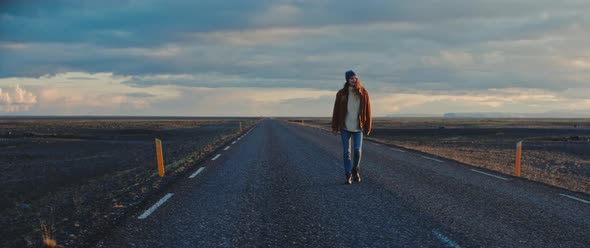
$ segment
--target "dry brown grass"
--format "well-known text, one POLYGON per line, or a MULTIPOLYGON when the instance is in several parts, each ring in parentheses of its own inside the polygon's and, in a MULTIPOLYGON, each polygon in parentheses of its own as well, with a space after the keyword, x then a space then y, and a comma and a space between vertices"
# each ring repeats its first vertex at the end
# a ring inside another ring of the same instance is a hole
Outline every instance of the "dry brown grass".
MULTIPOLYGON (((410 145, 406 143, 397 142, 379 139, 380 142, 392 144, 398 146, 431 154, 463 163, 496 171, 505 174, 514 175, 515 171, 515 151, 509 150, 494 150, 486 149, 486 150, 470 148, 458 148, 436 147, 424 145, 410 145)), ((590 193, 590 182, 589 178, 569 173, 561 173, 557 171, 549 171, 544 169, 528 166, 526 162, 526 158, 524 156, 521 168, 521 177, 555 186, 565 188, 574 191, 590 193)), ((524 154, 527 154, 525 149, 524 154)))
MULTIPOLYGON (((158 178, 156 166, 144 166, 146 163, 135 163, 133 167, 117 168, 108 173, 97 175, 82 181, 53 188, 48 192, 15 203, 16 207, 6 208, 3 213, 5 217, 1 222, 7 227, 3 233, 7 247, 85 247, 93 243, 101 230, 107 230, 115 223, 125 217, 127 212, 133 212, 143 200, 164 186, 168 185, 222 144, 238 136, 239 122, 231 120, 230 127, 226 129, 228 120, 169 121, 165 120, 147 123, 135 120, 128 122, 124 121, 48 121, 47 125, 33 122, 29 123, 0 121, 0 127, 9 127, 15 133, 35 132, 44 133, 59 132, 63 133, 65 128, 61 125, 71 124, 72 127, 107 129, 136 129, 140 128, 153 129, 173 129, 192 128, 207 123, 220 124, 219 130, 215 129, 212 133, 219 132, 219 136, 209 136, 187 146, 178 145, 164 147, 179 152, 166 157, 166 178, 158 178), (41 226, 39 220, 46 220, 41 226)), ((243 121, 242 127, 246 129, 257 123, 253 121, 243 121)), ((153 156, 151 148, 145 156, 153 156)), ((195 138, 187 136, 186 140, 195 138)))
MULTIPOLYGON (((382 143, 389 144, 434 155, 474 166, 496 171, 509 175, 514 175, 515 153, 517 149, 490 148, 489 144, 484 144, 460 137, 465 145, 458 142, 453 145, 448 145, 448 140, 434 139, 430 137, 415 137, 416 141, 399 140, 394 137, 384 137, 375 132, 370 136, 365 137, 382 143)), ((387 119, 377 119, 374 123, 374 127, 383 128, 405 129, 418 128, 434 128, 440 125, 450 126, 458 128, 465 127, 475 128, 482 127, 509 127, 559 128, 570 127, 575 124, 577 128, 582 127, 586 128, 590 127, 590 121, 586 120, 550 119, 540 120, 518 119, 477 120, 471 119, 404 118, 395 120, 387 119)), ((521 170, 521 177, 578 192, 590 193, 590 178, 586 175, 559 172, 566 166, 553 166, 546 168, 538 168, 531 165, 548 163, 544 159, 556 155, 567 160, 577 160, 587 165, 587 161, 573 158, 567 154, 557 151, 550 152, 546 151, 529 151, 524 149, 521 170)), ((329 118, 310 118, 308 119, 290 119, 292 123, 331 131, 329 118)), ((557 161, 563 163, 569 161, 557 161)))
POLYGON ((54 231, 54 229, 53 225, 49 225, 42 222, 40 225, 40 228, 44 247, 49 248, 53 248, 57 247, 57 242, 54 237, 53 235, 54 231))

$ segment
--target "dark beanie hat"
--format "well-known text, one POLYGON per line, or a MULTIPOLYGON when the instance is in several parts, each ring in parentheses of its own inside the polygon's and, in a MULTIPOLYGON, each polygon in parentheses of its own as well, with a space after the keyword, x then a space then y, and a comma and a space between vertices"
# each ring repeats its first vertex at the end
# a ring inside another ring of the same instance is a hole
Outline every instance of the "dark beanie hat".
POLYGON ((350 70, 348 71, 346 71, 345 75, 345 79, 348 81, 349 78, 353 76, 357 76, 357 75, 354 71, 350 70))

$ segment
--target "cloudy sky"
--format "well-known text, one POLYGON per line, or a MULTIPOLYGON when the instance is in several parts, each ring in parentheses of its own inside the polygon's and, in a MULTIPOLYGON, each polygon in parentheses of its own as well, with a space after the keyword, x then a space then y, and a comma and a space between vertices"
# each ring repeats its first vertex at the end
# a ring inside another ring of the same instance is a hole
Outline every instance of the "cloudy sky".
POLYGON ((375 116, 439 116, 445 113, 486 112, 542 114, 561 116, 590 116, 590 2, 586 0, 489 0, 353 1, 332 0, 288 1, 245 1, 194 0, 172 1, 132 0, 4 1, 0 1, 0 115, 145 115, 168 116, 331 116, 335 93, 344 84, 344 71, 354 69, 370 94, 375 116))

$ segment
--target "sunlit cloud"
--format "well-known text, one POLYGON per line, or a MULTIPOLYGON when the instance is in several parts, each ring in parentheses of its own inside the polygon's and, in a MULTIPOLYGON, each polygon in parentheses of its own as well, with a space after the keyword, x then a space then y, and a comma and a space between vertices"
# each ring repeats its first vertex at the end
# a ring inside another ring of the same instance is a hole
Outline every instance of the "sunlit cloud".
POLYGON ((470 53, 464 52, 440 51, 438 56, 430 56, 424 58, 424 62, 429 65, 447 67, 445 66, 458 67, 464 67, 468 66, 473 65, 474 61, 473 57, 470 53))
POLYGON ((0 79, 0 86, 16 84, 15 90, 2 92, 0 96, 0 111, 7 112, 13 112, 26 111, 31 114, 78 115, 87 115, 92 114, 105 115, 130 113, 142 109, 150 109, 152 101, 175 98, 179 93, 174 86, 159 86, 141 91, 135 88, 120 83, 129 78, 116 76, 111 73, 100 73, 92 74, 80 72, 70 72, 53 75, 45 75, 38 78, 8 78, 0 79), (28 91, 18 85, 26 85, 28 91))
POLYGON ((7 112, 13 112, 26 111, 30 109, 33 105, 37 103, 37 97, 30 92, 22 88, 17 84, 14 87, 0 88, 0 111, 7 112))
POLYGON ((29 45, 22 43, 3 42, 0 42, 0 50, 23 50, 28 48, 29 46, 29 45))
POLYGON ((251 21, 254 25, 259 26, 287 24, 291 23, 295 21, 299 18, 302 18, 301 13, 302 15, 303 10, 293 5, 285 3, 274 3, 266 8, 263 12, 253 17, 251 21))
POLYGON ((483 91, 479 91, 467 92, 463 91, 430 93, 426 92, 422 93, 418 92, 411 93, 379 94, 373 101, 376 112, 386 116, 389 113, 412 113, 412 112, 436 115, 436 110, 427 110, 435 104, 446 112, 488 112, 523 113, 527 112, 536 113, 542 113, 554 110, 567 111, 590 110, 587 99, 571 98, 567 93, 552 92, 540 89, 512 88, 506 89, 490 89, 483 91), (553 106, 549 110, 547 106, 553 106))

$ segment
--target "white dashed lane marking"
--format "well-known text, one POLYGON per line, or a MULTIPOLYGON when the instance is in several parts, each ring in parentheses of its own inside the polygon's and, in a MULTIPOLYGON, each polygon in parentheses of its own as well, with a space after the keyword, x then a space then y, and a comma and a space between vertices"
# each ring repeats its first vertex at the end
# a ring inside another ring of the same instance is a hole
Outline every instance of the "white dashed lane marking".
POLYGON ((421 157, 434 161, 441 163, 443 163, 443 161, 436 159, 425 156, 421 156, 421 157))
POLYGON ((190 176, 189 177, 189 178, 193 178, 195 177, 204 170, 205 167, 202 167, 200 168, 194 173, 190 176))
POLYGON ((407 152, 406 151, 394 148, 390 148, 393 150, 403 153, 407 152))
POLYGON ((227 151, 230 147, 231 146, 229 146, 228 146, 223 149, 227 151))
POLYGON ((575 197, 569 195, 563 194, 560 193, 560 195, 568 198, 582 202, 588 204, 590 204, 590 201, 588 201, 575 197))
POLYGON ((504 180, 509 180, 506 178, 502 177, 491 174, 481 171, 473 169, 470 169, 473 171, 477 173, 478 173, 489 176, 504 180))
POLYGON ((214 158, 211 159, 212 161, 215 160, 221 156, 221 154, 217 154, 214 158))
POLYGON ((454 248, 460 248, 460 246, 456 243, 447 237, 440 233, 436 231, 433 231, 433 234, 441 241, 447 245, 454 248))
POLYGON ((173 193, 169 193, 162 198, 156 203, 142 214, 142 215, 137 218, 139 219, 144 219, 148 217, 150 215, 158 208, 164 203, 171 197, 173 196, 173 193))

